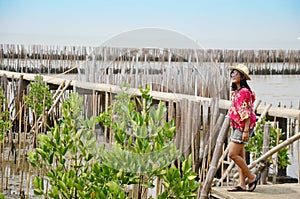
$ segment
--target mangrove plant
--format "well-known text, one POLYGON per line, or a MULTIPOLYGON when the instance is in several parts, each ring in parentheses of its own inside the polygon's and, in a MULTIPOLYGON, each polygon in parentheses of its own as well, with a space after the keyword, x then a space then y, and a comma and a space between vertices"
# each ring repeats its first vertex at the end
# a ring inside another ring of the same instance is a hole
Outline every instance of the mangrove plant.
POLYGON ((182 156, 179 160, 181 167, 180 169, 173 164, 179 154, 173 142, 174 135, 176 131, 173 120, 166 121, 166 106, 161 102, 154 105, 148 89, 139 91, 143 94, 140 98, 130 96, 125 88, 116 96, 114 102, 108 111, 97 117, 87 118, 82 118, 82 98, 77 94, 72 94, 70 98, 64 102, 62 108, 63 116, 55 123, 50 132, 38 135, 38 147, 29 154, 29 162, 39 171, 34 180, 35 194, 51 198, 132 198, 131 192, 132 186, 139 188, 136 198, 146 198, 146 189, 155 187, 154 180, 160 180, 163 186, 162 191, 156 198, 195 198, 199 185, 195 179, 197 174, 192 171, 191 155, 186 161, 182 156), (108 129, 114 140, 111 147, 98 146, 94 131, 96 123, 99 123, 108 129))

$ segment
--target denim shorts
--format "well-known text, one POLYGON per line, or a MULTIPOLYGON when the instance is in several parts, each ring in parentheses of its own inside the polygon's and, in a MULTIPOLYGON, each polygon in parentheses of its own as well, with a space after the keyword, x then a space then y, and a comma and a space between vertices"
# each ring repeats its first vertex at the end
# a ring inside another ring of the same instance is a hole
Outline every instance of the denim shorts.
MULTIPOLYGON (((232 130, 231 136, 230 138, 232 142, 234 142, 243 144, 247 144, 249 142, 243 142, 242 139, 243 132, 238 129, 234 128, 232 130)), ((253 130, 252 128, 249 132, 249 140, 252 136, 253 134, 253 130)))

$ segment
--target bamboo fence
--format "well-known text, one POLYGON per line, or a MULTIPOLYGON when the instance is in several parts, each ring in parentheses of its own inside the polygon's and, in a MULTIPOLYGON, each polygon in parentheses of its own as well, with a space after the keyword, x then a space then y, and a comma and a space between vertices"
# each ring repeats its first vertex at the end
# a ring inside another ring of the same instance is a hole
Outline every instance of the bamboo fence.
MULTIPOLYGON (((1 151, 1 191, 5 191, 12 190, 10 186, 13 179, 21 179, 17 183, 19 187, 18 194, 30 196, 31 178, 34 174, 26 159, 27 152, 34 149, 33 138, 35 132, 40 133, 44 133, 43 128, 45 121, 51 123, 51 118, 57 118, 61 116, 61 105, 64 100, 68 98, 71 92, 79 92, 84 98, 83 106, 84 116, 89 117, 93 115, 98 115, 102 112, 108 109, 113 100, 113 95, 119 91, 118 86, 110 84, 101 84, 88 82, 72 81, 51 76, 44 76, 44 80, 51 86, 54 103, 45 119, 35 119, 40 123, 35 123, 28 108, 24 104, 22 96, 28 92, 28 86, 29 82, 34 80, 35 74, 25 74, 0 71, 0 82, 9 105, 4 108, 10 112, 10 117, 13 118, 13 128, 3 140, 1 151)), ((174 142, 182 154, 186 157, 192 153, 193 171, 199 174, 199 181, 202 185, 199 190, 199 195, 205 196, 209 190, 215 177, 215 172, 221 167, 228 168, 226 150, 227 150, 225 138, 228 132, 225 128, 227 125, 224 115, 231 102, 217 98, 207 97, 201 97, 187 94, 160 92, 165 90, 163 89, 159 91, 152 90, 150 93, 156 101, 163 100, 168 107, 167 118, 174 118, 177 129, 174 142), (214 171, 209 171, 212 164, 216 166, 214 171), (219 132, 222 132, 220 140, 216 139, 219 132)), ((281 117, 289 119, 289 129, 288 145, 297 140, 293 137, 298 135, 297 122, 299 126, 299 110, 287 109, 267 106, 267 107, 256 105, 258 113, 263 115, 268 114, 276 117, 279 122, 281 117)), ((100 135, 97 135, 99 144, 111 144, 113 136, 109 130, 99 127, 100 135)), ((162 190, 162 183, 157 181, 156 194, 162 190)), ((131 88, 130 92, 135 95, 140 96, 138 89, 131 88)), ((210 82, 207 85, 207 90, 215 85, 210 82)), ((234 175, 227 170, 226 176, 234 175)), ((219 178, 224 178, 225 173, 223 171, 219 178)))
MULTIPOLYGON (((85 67, 90 65, 99 67, 101 61, 104 62, 104 68, 107 68, 106 62, 116 62, 119 66, 118 62, 127 62, 127 68, 131 66, 136 62, 140 62, 144 63, 151 62, 192 62, 201 64, 214 62, 227 64, 244 63, 249 67, 251 74, 300 74, 300 69, 299 65, 300 59, 300 50, 241 50, 219 49, 142 49, 119 48, 103 47, 67 46, 19 45, 13 44, 0 44, 0 69, 9 71, 54 74, 63 72, 78 64, 85 67)), ((121 67, 114 64, 110 69, 116 69, 115 72, 121 67)), ((77 68, 71 71, 77 73, 77 68)))

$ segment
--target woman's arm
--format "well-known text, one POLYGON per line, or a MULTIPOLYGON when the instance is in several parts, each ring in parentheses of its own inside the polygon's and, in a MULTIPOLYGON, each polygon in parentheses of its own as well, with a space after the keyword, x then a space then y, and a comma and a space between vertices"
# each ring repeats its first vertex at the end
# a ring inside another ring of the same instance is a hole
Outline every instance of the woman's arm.
POLYGON ((250 118, 248 118, 244 120, 245 122, 244 132, 249 132, 250 128, 250 118))
POLYGON ((250 118, 248 118, 244 120, 245 122, 245 126, 243 132, 242 139, 244 142, 248 142, 249 141, 249 137, 250 123, 250 118))

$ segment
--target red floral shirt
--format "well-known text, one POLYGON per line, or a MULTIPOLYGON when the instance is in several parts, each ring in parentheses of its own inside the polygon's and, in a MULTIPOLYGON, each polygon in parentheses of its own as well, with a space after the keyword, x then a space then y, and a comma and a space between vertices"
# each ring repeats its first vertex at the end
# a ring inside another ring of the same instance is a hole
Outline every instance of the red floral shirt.
POLYGON ((245 126, 245 119, 250 118, 250 129, 254 129, 256 121, 256 116, 253 110, 253 106, 255 99, 255 93, 246 88, 242 88, 238 91, 233 91, 232 94, 232 105, 228 112, 228 116, 230 117, 231 121, 231 126, 240 130, 241 131, 243 131, 245 126))

